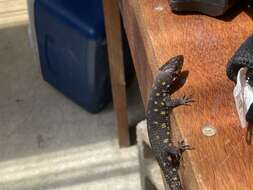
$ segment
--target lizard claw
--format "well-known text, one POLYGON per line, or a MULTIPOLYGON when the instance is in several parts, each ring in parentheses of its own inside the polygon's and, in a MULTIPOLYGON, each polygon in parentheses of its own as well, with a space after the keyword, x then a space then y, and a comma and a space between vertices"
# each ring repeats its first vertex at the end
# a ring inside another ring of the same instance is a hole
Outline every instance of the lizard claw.
POLYGON ((180 165, 180 161, 181 163, 183 153, 187 150, 191 150, 195 149, 193 148, 189 145, 184 143, 186 142, 182 141, 180 142, 178 142, 178 147, 174 146, 173 145, 168 147, 164 152, 163 150, 163 155, 164 159, 165 159, 172 163, 172 165, 178 168, 180 165))
POLYGON ((189 97, 185 95, 180 99, 181 106, 182 105, 191 105, 189 104, 195 102, 190 95, 190 97, 189 97))
POLYGON ((181 152, 182 153, 188 150, 194 150, 194 148, 187 144, 185 144, 184 140, 180 142, 178 142, 179 149, 181 152))

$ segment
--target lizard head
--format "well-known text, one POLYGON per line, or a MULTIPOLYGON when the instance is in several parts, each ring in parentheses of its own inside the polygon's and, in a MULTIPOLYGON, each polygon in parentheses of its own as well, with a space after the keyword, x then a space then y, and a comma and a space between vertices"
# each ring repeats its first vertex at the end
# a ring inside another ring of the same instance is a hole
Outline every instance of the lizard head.
POLYGON ((171 59, 159 69, 160 71, 160 77, 158 77, 164 81, 169 81, 174 82, 178 77, 181 73, 184 61, 184 57, 181 55, 177 55, 179 56, 174 57, 171 59))

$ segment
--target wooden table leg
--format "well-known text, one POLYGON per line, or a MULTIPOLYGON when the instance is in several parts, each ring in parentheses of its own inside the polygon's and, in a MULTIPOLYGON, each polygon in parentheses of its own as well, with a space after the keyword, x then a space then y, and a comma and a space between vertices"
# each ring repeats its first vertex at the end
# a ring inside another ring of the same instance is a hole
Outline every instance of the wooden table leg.
POLYGON ((126 86, 124 70, 123 56, 122 35, 121 26, 120 13, 118 5, 118 0, 103 0, 105 20, 107 40, 108 44, 108 48, 109 60, 111 80, 113 97, 114 108, 116 113, 116 124, 117 126, 119 143, 120 147, 124 147, 129 146, 130 142, 129 137, 128 122, 127 107, 126 86))

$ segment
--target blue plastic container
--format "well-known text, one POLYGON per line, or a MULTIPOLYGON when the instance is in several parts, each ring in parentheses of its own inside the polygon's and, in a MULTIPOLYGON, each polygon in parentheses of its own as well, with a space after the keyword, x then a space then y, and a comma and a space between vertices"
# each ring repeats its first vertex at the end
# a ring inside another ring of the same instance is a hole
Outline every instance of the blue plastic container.
POLYGON ((44 79, 64 94, 69 97, 90 112, 95 113, 101 110, 111 100, 111 95, 108 63, 104 24, 102 4, 102 0, 77 0, 73 1, 67 0, 35 0, 35 21, 41 68, 44 79))

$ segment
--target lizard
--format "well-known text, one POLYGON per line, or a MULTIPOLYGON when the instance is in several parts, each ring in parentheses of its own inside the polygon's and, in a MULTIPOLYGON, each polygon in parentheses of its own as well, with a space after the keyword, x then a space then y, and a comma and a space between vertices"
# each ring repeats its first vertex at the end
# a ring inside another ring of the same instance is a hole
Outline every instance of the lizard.
POLYGON ((172 132, 170 124, 170 120, 169 115, 172 109, 181 105, 188 105, 193 101, 190 97, 184 96, 179 99, 172 99, 171 96, 173 86, 175 82, 178 78, 181 73, 183 65, 184 59, 183 55, 179 55, 171 59, 159 69, 159 71, 155 79, 149 98, 146 112, 148 133, 152 151, 164 175, 166 182, 171 190, 181 190, 183 189, 178 172, 179 167, 183 152, 193 148, 183 142, 185 141, 179 142, 178 146, 175 146, 172 141, 172 132))

